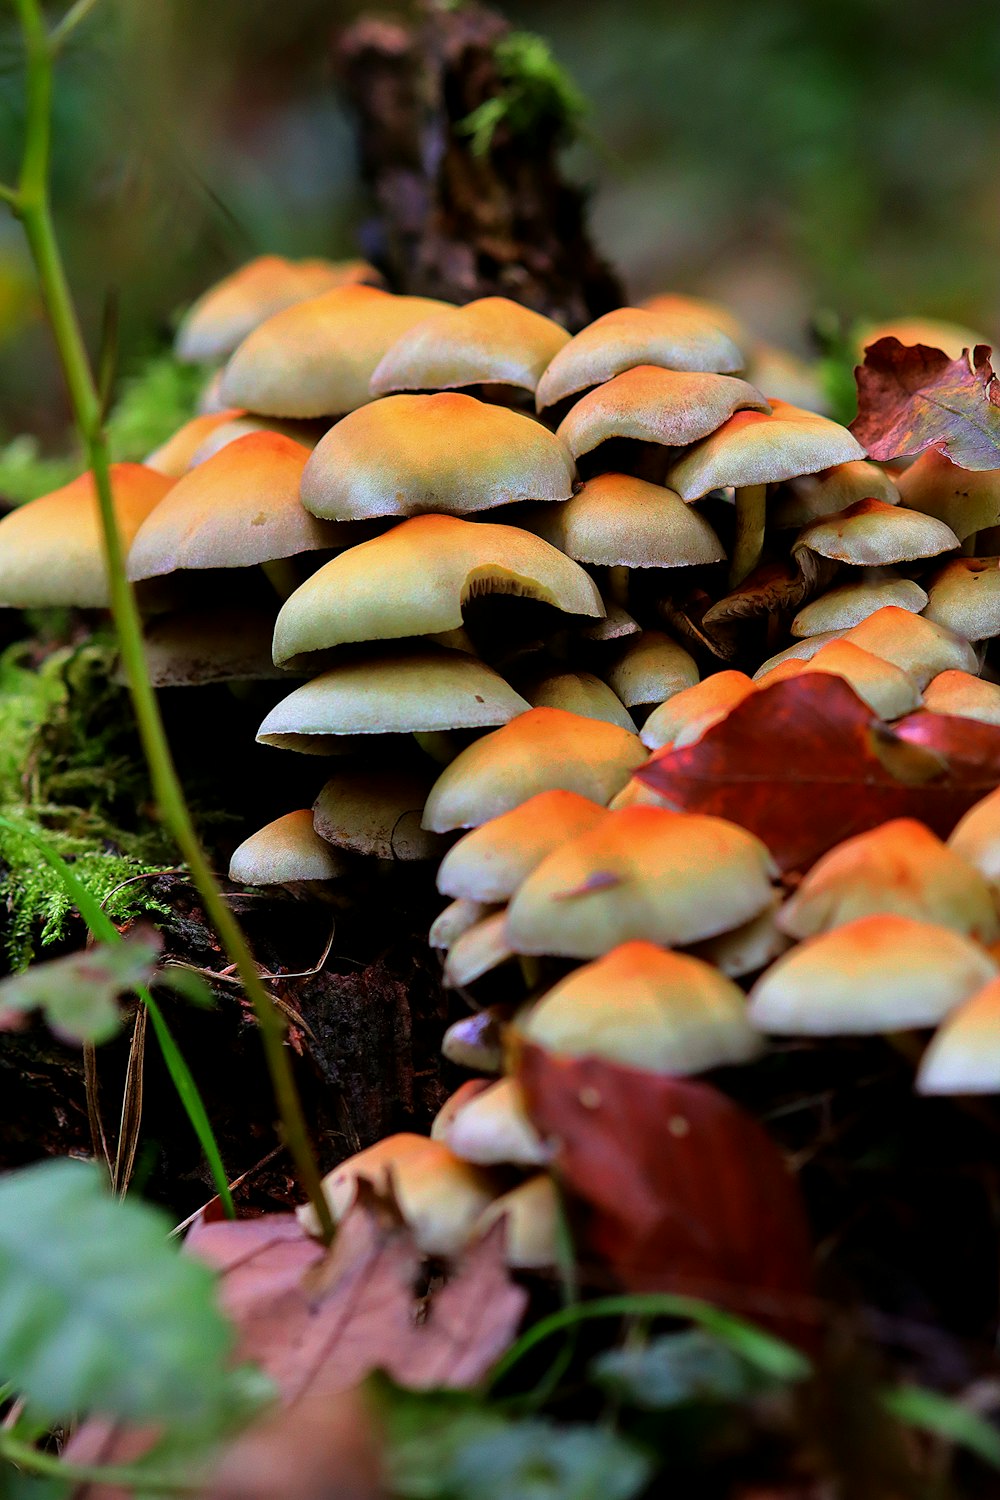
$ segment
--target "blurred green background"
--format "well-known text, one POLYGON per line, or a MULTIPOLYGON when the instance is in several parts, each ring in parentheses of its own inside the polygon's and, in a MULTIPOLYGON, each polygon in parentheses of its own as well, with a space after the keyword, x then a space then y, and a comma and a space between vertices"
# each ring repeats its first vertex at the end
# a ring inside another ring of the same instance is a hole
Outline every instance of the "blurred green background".
MULTIPOLYGON (((826 309, 848 318, 914 311, 1000 330, 1000 107, 1000 15, 988 0, 840 0, 826 7, 788 0, 651 0, 625 6, 612 0, 515 0, 503 7, 515 25, 542 33, 591 102, 588 131, 568 153, 567 170, 592 188, 595 235, 636 296, 670 288, 723 297, 762 335, 803 350, 811 316, 826 309)), ((336 92, 330 36, 363 7, 329 0, 101 0, 62 63, 57 104, 55 196, 73 280, 92 337, 109 288, 120 296, 122 365, 126 370, 165 342, 177 310, 209 282, 260 250, 351 256, 363 207, 356 182, 351 129, 336 92)), ((66 422, 61 393, 16 223, 0 218, 0 438, 27 428, 55 440, 66 422)), ((0 170, 11 176, 21 129, 20 50, 7 13, 0 35, 0 170)))

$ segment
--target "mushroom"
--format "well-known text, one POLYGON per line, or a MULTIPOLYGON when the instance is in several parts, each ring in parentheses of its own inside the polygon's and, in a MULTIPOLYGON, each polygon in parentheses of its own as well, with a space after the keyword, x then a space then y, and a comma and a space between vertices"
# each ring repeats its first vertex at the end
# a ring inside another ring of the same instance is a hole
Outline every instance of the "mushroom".
POLYGON ((534 708, 468 746, 445 768, 431 790, 424 810, 423 827, 438 832, 474 827, 513 809, 539 792, 560 789, 575 792, 604 806, 647 756, 638 736, 613 725, 554 708, 534 708))
POLYGON ((904 669, 845 638, 824 643, 811 659, 804 661, 790 657, 758 675, 755 680, 760 689, 791 677, 815 672, 828 673, 842 678, 876 715, 887 721, 899 718, 921 706, 921 696, 915 680, 904 669))
POLYGON ((506 1008, 494 1005, 459 1019, 446 1030, 441 1046, 442 1056, 458 1066, 489 1073, 500 1073, 504 1069, 503 1033, 508 1017, 506 1008))
POLYGON ((966 812, 949 836, 948 846, 969 865, 979 871, 991 888, 995 901, 1000 909, 1000 788, 986 796, 966 812))
POLYGON ((639 306, 652 312, 674 316, 680 314, 706 320, 716 327, 742 349, 749 348, 752 341, 749 330, 729 308, 713 300, 679 293, 668 292, 654 294, 642 300, 639 306))
POLYGON ((309 418, 347 414, 371 401, 369 382, 381 358, 402 334, 434 312, 443 311, 449 304, 425 298, 397 296, 369 286, 353 285, 337 288, 293 305, 263 321, 238 345, 223 373, 219 395, 225 404, 274 417, 309 418))
POLYGON ((606 670, 607 681, 619 699, 629 708, 663 703, 675 694, 694 686, 700 680, 697 665, 686 650, 663 633, 655 630, 644 630, 640 635, 628 639, 606 670))
POLYGON ((447 952, 467 930, 494 912, 495 908, 489 904, 461 898, 453 901, 441 911, 432 924, 428 936, 429 947, 447 952))
POLYGON ((664 945, 683 946, 739 926, 770 906, 772 863, 765 846, 751 834, 721 818, 636 806, 608 812, 594 827, 567 841, 543 860, 516 891, 507 912, 507 938, 517 953, 592 959, 633 938, 664 945))
POLYGON ((315 883, 326 882, 344 874, 347 867, 343 858, 314 831, 311 810, 306 809, 291 812, 273 821, 241 843, 232 856, 228 878, 239 884, 257 886, 280 885, 311 890, 315 883))
POLYGON ((930 583, 925 618, 970 641, 978 641, 1000 635, 1000 558, 981 558, 963 557, 952 560, 936 573, 930 583))
POLYGON ((592 1056, 655 1073, 688 1074, 752 1060, 762 1049, 761 1038, 747 1022, 744 994, 732 980, 698 958, 665 950, 647 941, 629 941, 569 974, 531 1006, 516 1022, 525 1038, 551 1052, 575 1057, 592 1056))
POLYGON ((567 840, 596 825, 605 816, 606 808, 576 792, 558 789, 540 792, 467 833, 445 854, 437 873, 437 889, 443 894, 479 902, 506 902, 543 859, 567 840))
POLYGON ((424 756, 419 765, 402 764, 349 766, 340 769, 321 789, 312 808, 315 831, 330 844, 364 855, 390 861, 411 861, 438 858, 442 851, 442 839, 419 826, 423 807, 434 776, 424 756))
POLYGON ((432 1137, 442 1140, 457 1157, 479 1166, 508 1165, 528 1167, 545 1165, 550 1156, 529 1118, 522 1089, 514 1078, 506 1077, 473 1092, 469 1089, 453 1108, 448 1100, 432 1127, 432 1137))
POLYGON ((992 343, 990 339, 964 326, 950 321, 927 317, 903 317, 879 323, 864 322, 859 329, 856 345, 857 358, 863 359, 864 351, 879 340, 888 337, 898 339, 901 344, 911 346, 920 344, 943 351, 952 359, 960 358, 964 350, 972 350, 979 343, 992 343))
POLYGON ((948 1016, 936 1032, 921 1061, 916 1080, 917 1091, 926 1095, 1000 1094, 1000 976, 986 983, 948 1016))
POLYGON ((225 359, 255 327, 276 313, 333 288, 360 282, 375 282, 380 278, 373 267, 362 261, 331 262, 315 258, 296 262, 274 255, 264 255, 251 260, 204 292, 186 312, 178 328, 174 348, 177 359, 192 363, 213 363, 225 359))
POLYGON ((469 598, 488 593, 508 593, 536 600, 572 614, 597 618, 604 608, 596 586, 580 566, 535 535, 515 527, 482 522, 476 523, 445 515, 425 514, 406 520, 380 536, 347 549, 320 568, 285 601, 275 625, 274 659, 278 663, 345 643, 429 635, 457 629, 463 625, 463 607, 469 598))
POLYGON ((147 456, 145 466, 174 479, 179 479, 192 465, 196 454, 213 431, 245 416, 241 410, 234 408, 195 416, 181 426, 174 434, 147 456))
MULTIPOLYGON (((323 1178, 323 1191, 334 1223, 340 1223, 356 1200, 358 1180, 368 1181, 380 1193, 393 1192, 404 1221, 412 1229, 417 1246, 424 1254, 447 1257, 457 1254, 468 1240, 474 1224, 496 1194, 489 1176, 455 1156, 443 1143, 413 1134, 403 1133, 389 1136, 346 1160, 323 1178)), ((297 1209, 299 1221, 309 1234, 319 1234, 319 1223, 311 1203, 297 1209)))
MULTIPOLYGON (((0 519, 0 607, 37 608, 60 606, 101 609, 109 607, 110 597, 98 500, 91 473, 87 471, 63 487, 19 506, 0 519)), ((113 507, 123 551, 127 551, 143 523, 162 502, 175 483, 170 478, 136 463, 112 464, 110 473, 113 507)))
POLYGON ((890 505, 899 504, 900 496, 893 478, 886 470, 868 460, 856 459, 839 464, 818 472, 792 477, 776 494, 768 516, 769 523, 777 528, 800 528, 847 508, 861 499, 874 498, 890 505))
POLYGON ((815 521, 801 532, 794 543, 793 553, 804 550, 854 566, 874 567, 926 559, 959 547, 959 540, 949 527, 937 519, 899 505, 891 505, 872 497, 855 502, 843 510, 815 521))
POLYGON ((861 1035, 932 1026, 997 974, 997 964, 985 948, 950 928, 895 914, 878 914, 857 919, 802 942, 768 968, 749 993, 749 1019, 764 1033, 788 1035, 861 1035))
POLYGON ((448 951, 443 972, 443 983, 450 988, 465 988, 493 969, 513 958, 515 954, 508 941, 506 929, 506 908, 484 917, 469 927, 455 939, 448 951))
POLYGON ((548 1173, 540 1173, 494 1199, 482 1213, 473 1228, 473 1238, 484 1237, 500 1220, 506 1225, 505 1263, 513 1270, 544 1270, 555 1266, 559 1260, 560 1207, 557 1189, 548 1173))
POLYGON ((676 461, 667 472, 667 481, 686 501, 698 500, 715 488, 734 486, 736 494, 736 537, 731 559, 730 584, 735 587, 756 568, 762 553, 766 515, 767 486, 866 456, 847 428, 776 399, 768 408, 738 412, 676 461))
POLYGON ((845 632, 843 639, 899 666, 913 678, 921 690, 940 672, 953 668, 978 675, 978 662, 974 651, 967 641, 943 627, 899 607, 890 605, 882 608, 845 632))
POLYGON ((375 369, 369 386, 373 397, 400 392, 435 391, 489 383, 522 388, 533 394, 546 366, 570 340, 570 335, 553 320, 502 296, 480 298, 464 305, 437 312, 409 329, 392 345, 375 369))
POLYGON ((660 366, 674 371, 736 373, 744 367, 744 357, 732 338, 708 316, 692 311, 656 311, 649 308, 624 307, 604 314, 593 321, 555 353, 537 386, 536 405, 540 411, 582 391, 601 384, 636 366, 660 366))
POLYGON ((759 972, 790 947, 792 940, 782 932, 778 924, 781 902, 780 896, 776 893, 770 906, 758 915, 735 929, 692 945, 691 953, 716 967, 724 974, 735 979, 759 972))
POLYGON ((976 533, 1000 524, 1000 469, 971 471, 954 464, 935 448, 930 448, 918 457, 898 478, 899 493, 904 503, 912 509, 932 516, 945 523, 962 542, 976 533))
POLYGON ((977 720, 984 723, 1000 724, 1000 686, 959 670, 946 670, 933 678, 924 691, 923 707, 930 712, 977 720))
POLYGON ((860 917, 890 913, 945 926, 988 944, 1000 937, 1000 928, 988 886, 982 876, 924 825, 910 818, 900 818, 848 839, 823 856, 805 876, 777 916, 777 926, 796 939, 814 936, 860 917))
POLYGON ((344 520, 438 512, 466 514, 520 501, 562 501, 572 495, 575 473, 569 454, 556 436, 527 415, 481 402, 463 393, 444 392, 435 394, 387 396, 353 412, 331 428, 313 452, 303 475, 301 494, 304 505, 316 515, 344 520))
POLYGON ((172 614, 154 620, 145 628, 144 651, 151 683, 158 688, 202 686, 218 683, 282 679, 287 676, 271 662, 272 615, 261 609, 231 607, 212 611, 190 611, 172 614))
POLYGON ((711 726, 725 718, 734 707, 755 690, 754 684, 744 672, 725 670, 714 674, 674 694, 652 712, 646 720, 641 733, 642 742, 651 751, 669 746, 676 749, 697 742, 711 726))
POLYGON ((832 588, 801 609, 791 622, 790 633, 795 637, 804 638, 833 631, 846 631, 887 605, 894 605, 915 614, 923 611, 928 601, 928 595, 920 585, 887 569, 871 568, 857 580, 832 588))
POLYGON ((533 707, 553 707, 617 725, 632 733, 637 733, 636 725, 622 702, 607 684, 590 672, 562 672, 536 678, 524 687, 524 695, 533 707))

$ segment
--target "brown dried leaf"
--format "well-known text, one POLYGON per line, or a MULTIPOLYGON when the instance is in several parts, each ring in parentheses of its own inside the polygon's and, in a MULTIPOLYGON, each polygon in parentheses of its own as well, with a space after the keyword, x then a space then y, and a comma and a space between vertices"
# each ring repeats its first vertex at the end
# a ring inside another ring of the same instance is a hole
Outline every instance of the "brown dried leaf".
POLYGON ((990 346, 982 345, 954 360, 941 351, 921 344, 906 347, 895 337, 885 337, 866 348, 864 365, 856 370, 859 412, 850 429, 872 458, 883 461, 936 448, 957 465, 972 470, 1000 469, 1000 387, 992 366, 990 346))

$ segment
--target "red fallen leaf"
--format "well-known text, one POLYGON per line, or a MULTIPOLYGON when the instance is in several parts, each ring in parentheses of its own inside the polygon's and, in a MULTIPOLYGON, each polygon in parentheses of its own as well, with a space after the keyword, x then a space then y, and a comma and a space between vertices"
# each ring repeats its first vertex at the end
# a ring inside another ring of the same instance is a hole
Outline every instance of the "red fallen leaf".
POLYGON ((670 1291, 708 1299, 758 1320, 781 1324, 791 1337, 808 1338, 802 1319, 811 1319, 811 1261, 807 1226, 797 1187, 779 1151, 756 1121, 720 1092, 704 1083, 626 1068, 595 1058, 562 1058, 525 1043, 517 1069, 533 1122, 545 1138, 556 1141, 555 1171, 571 1197, 586 1206, 580 1244, 608 1264, 624 1287, 634 1291, 670 1291))
POLYGON ((856 369, 859 411, 850 429, 872 458, 883 461, 936 448, 957 465, 973 470, 1000 469, 1000 387, 990 361, 991 349, 984 344, 954 360, 938 349, 920 344, 907 347, 894 337, 885 337, 866 348, 864 364, 856 369))
POLYGON ((660 751, 635 773, 673 809, 723 816, 760 837, 782 871, 804 870, 837 843, 897 817, 916 817, 944 838, 972 805, 1000 784, 1000 726, 942 715, 916 713, 891 729, 875 716, 842 678, 811 672, 764 687, 741 702, 694 745, 660 751))

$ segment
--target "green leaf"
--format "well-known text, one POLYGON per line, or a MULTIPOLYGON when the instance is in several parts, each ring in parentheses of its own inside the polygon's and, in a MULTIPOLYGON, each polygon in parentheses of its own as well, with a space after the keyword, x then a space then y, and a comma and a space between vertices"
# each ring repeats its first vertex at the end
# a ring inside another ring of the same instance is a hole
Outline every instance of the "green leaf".
POLYGON ((162 941, 156 932, 151 929, 132 933, 122 941, 104 943, 61 958, 45 961, 0 982, 0 1031, 16 1027, 26 1013, 40 1008, 53 1032, 70 1043, 103 1043, 116 1033, 120 1021, 119 998, 148 984, 153 977, 162 941))
POLYGON ((904 1424, 946 1439, 974 1453, 992 1468, 1000 1471, 1000 1433, 994 1425, 969 1408, 936 1392, 915 1386, 906 1386, 883 1392, 881 1400, 885 1409, 904 1424))
POLYGON ((666 1409, 690 1402, 741 1402, 756 1394, 769 1381, 735 1352, 701 1330, 693 1329, 664 1335, 644 1345, 610 1350, 598 1356, 589 1367, 595 1381, 628 1404, 643 1410, 666 1409))
POLYGON ((41 1414, 54 1421, 87 1411, 134 1421, 159 1420, 209 1429, 229 1414, 243 1382, 225 1368, 233 1337, 216 1304, 214 1273, 168 1240, 169 1219, 138 1200, 108 1197, 96 1166, 60 1159, 11 1173, 0 1181, 0 1370, 41 1414))

